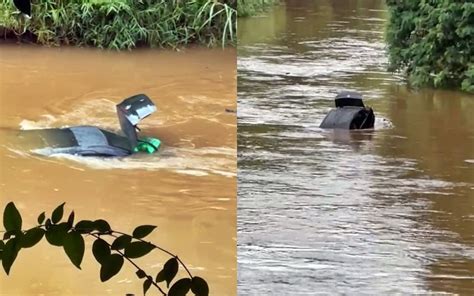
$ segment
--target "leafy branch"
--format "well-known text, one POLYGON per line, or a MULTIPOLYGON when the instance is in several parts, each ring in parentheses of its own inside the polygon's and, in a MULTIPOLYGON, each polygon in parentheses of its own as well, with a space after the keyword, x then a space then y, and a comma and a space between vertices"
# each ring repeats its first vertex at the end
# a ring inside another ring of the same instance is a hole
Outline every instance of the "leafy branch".
POLYGON ((55 208, 50 218, 46 218, 46 213, 42 212, 37 218, 38 225, 28 230, 22 230, 22 216, 12 201, 6 205, 3 215, 3 222, 5 229, 3 237, 0 241, 0 259, 4 270, 8 276, 12 266, 21 250, 33 247, 45 237, 50 245, 62 247, 73 265, 80 269, 85 251, 84 237, 90 237, 94 238, 92 249, 93 256, 100 265, 100 278, 102 282, 107 281, 119 273, 125 261, 129 263, 137 269, 136 274, 139 279, 143 280, 143 291, 145 295, 152 285, 161 295, 176 296, 186 295, 190 291, 199 296, 205 296, 209 294, 209 288, 207 282, 200 277, 193 276, 181 259, 176 255, 165 249, 150 242, 143 240, 157 227, 152 225, 143 225, 136 227, 131 235, 118 231, 113 230, 107 221, 102 219, 93 221, 89 220, 82 220, 74 224, 75 215, 73 210, 69 215, 66 221, 63 221, 64 209, 64 203, 55 208), (148 254, 156 249, 172 257, 163 266, 162 270, 154 277, 146 272, 133 261, 148 254), (180 264, 188 276, 176 281, 171 285, 179 270, 180 264), (161 282, 166 282, 166 289, 160 286, 161 282))

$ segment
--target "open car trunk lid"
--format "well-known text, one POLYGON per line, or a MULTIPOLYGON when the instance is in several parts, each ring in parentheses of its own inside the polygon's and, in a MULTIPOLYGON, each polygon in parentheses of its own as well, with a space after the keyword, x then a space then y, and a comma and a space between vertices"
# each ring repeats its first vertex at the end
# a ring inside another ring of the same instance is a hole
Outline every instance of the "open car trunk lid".
POLYGON ((138 138, 136 129, 136 125, 143 119, 156 111, 157 109, 156 107, 149 97, 143 94, 139 94, 126 99, 122 102, 116 106, 117 110, 117 113, 122 131, 129 141, 131 146, 134 147, 138 144, 138 138))

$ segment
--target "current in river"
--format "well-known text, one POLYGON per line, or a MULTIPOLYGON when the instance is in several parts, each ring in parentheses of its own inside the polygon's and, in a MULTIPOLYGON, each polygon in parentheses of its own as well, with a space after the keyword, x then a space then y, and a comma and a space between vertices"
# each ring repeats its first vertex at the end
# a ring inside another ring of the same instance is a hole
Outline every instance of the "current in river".
POLYGON ((402 75, 387 72, 388 63, 384 33, 388 13, 383 0, 332 1, 288 0, 261 16, 239 20, 238 75, 238 295, 311 295, 320 294, 376 295, 441 293, 470 295, 474 294, 474 116, 474 96, 459 92, 427 89, 416 90, 408 89, 402 75), (363 93, 365 104, 374 108, 377 117, 374 130, 349 132, 321 130, 318 125, 333 106, 336 94, 343 90, 353 90, 363 93))

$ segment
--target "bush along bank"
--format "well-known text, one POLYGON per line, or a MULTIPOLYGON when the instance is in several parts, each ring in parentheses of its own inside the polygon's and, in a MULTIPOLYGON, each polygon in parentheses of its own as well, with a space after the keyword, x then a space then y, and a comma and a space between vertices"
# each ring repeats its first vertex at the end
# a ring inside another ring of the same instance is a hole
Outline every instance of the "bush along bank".
POLYGON ((161 47, 177 47, 193 44, 210 46, 219 45, 235 45, 236 15, 235 0, 183 0, 88 0, 84 1, 72 0, 67 1, 55 0, 37 0, 32 2, 32 16, 29 20, 15 8, 11 0, 0 0, 0 34, 3 39, 16 38, 45 45, 58 45, 65 44, 113 49, 129 49, 140 46, 161 47))
POLYGON ((406 72, 408 80, 414 87, 425 86, 444 87, 460 89, 469 92, 474 92, 474 2, 446 0, 441 1, 395 0, 386 0, 389 9, 390 17, 387 29, 387 38, 391 70, 402 70, 406 72))
POLYGON ((237 13, 239 17, 243 17, 252 16, 262 12, 269 7, 278 3, 280 1, 278 0, 237 0, 237 13))

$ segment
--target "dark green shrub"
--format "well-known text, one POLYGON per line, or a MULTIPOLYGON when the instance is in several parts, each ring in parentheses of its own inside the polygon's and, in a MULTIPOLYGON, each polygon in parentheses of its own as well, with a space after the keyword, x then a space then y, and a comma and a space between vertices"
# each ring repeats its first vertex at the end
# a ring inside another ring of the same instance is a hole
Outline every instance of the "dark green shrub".
POLYGON ((447 0, 386 0, 390 13, 390 18, 387 30, 391 70, 405 70, 409 81, 413 86, 451 87, 474 93, 474 3, 469 1, 447 0))

